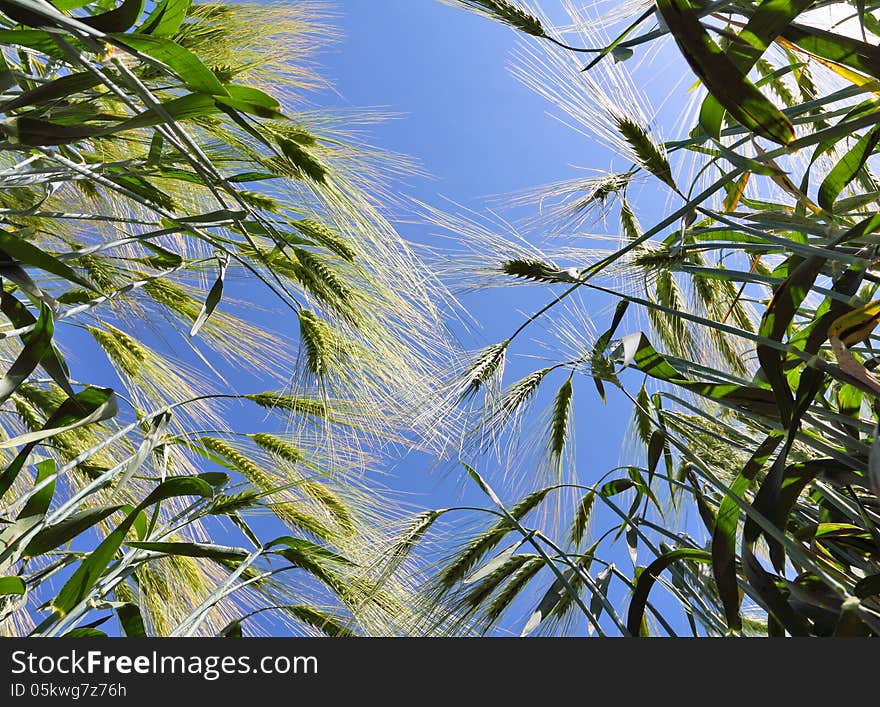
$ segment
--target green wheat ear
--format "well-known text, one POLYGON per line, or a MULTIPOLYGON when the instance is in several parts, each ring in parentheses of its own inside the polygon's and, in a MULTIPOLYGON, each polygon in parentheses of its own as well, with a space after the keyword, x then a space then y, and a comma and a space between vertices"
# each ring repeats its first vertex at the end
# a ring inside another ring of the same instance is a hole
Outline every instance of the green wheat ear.
POLYGON ((549 451, 552 464, 557 468, 561 467, 563 459, 563 454, 569 435, 571 426, 573 385, 570 376, 559 389, 553 403, 549 442, 549 451))
POLYGON ((300 335, 301 344, 305 352, 305 360, 307 369, 319 380, 339 371, 345 347, 344 343, 335 331, 323 320, 318 317, 311 311, 302 309, 299 313, 300 335))
POLYGON ((532 36, 546 38, 546 32, 540 20, 512 2, 505 0, 446 0, 451 3, 458 2, 482 14, 499 21, 532 36))
POLYGON ((136 377, 139 373, 142 365, 146 362, 148 354, 142 345, 131 336, 109 324, 104 324, 104 329, 88 326, 87 329, 112 361, 117 365, 130 377, 136 377))
POLYGON ((674 189, 678 190, 672 175, 672 170, 664 149, 654 141, 646 129, 628 117, 615 116, 617 127, 623 137, 631 147, 638 159, 640 164, 653 175, 674 189))

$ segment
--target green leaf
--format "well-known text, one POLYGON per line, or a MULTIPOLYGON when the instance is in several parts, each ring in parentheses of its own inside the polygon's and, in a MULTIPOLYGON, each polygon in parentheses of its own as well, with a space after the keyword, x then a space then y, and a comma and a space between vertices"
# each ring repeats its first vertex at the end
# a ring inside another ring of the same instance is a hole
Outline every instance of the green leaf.
POLYGON ((875 427, 873 437, 868 463, 868 476, 871 488, 876 496, 880 496, 880 422, 875 427))
POLYGON ((189 10, 192 0, 161 0, 135 32, 160 37, 171 37, 179 30, 189 10))
POLYGON ((666 443, 666 433, 662 430, 654 430, 651 436, 648 446, 648 470, 650 474, 654 473, 663 454, 666 443))
POLYGON ((725 112, 724 108, 710 92, 707 94, 702 103, 699 115, 699 124, 708 135, 719 141, 725 112))
POLYGON ((168 429, 172 416, 169 410, 152 419, 149 428, 137 450, 128 460, 115 485, 115 489, 109 501, 113 501, 116 497, 151 454, 155 448, 161 444, 168 429))
POLYGON ((214 99, 219 103, 235 110, 255 115, 259 117, 276 120, 285 118, 280 109, 280 103, 275 99, 261 90, 247 86, 231 85, 225 85, 229 96, 218 96, 214 99))
POLYGON ((880 137, 880 128, 875 128, 862 137, 831 170, 821 184, 818 194, 818 201, 819 205, 829 211, 833 211, 835 202, 840 194, 865 165, 868 159, 874 152, 880 137))
POLYGON ((329 561, 339 564, 353 566, 354 563, 343 556, 305 539, 288 536, 282 536, 264 545, 266 551, 279 546, 283 546, 288 549, 278 553, 295 563, 299 557, 329 561))
POLYGON ((47 83, 39 85, 35 88, 24 92, 0 105, 0 112, 7 113, 20 108, 45 104, 60 99, 69 99, 76 94, 94 87, 101 83, 100 78, 91 72, 79 72, 62 76, 47 83))
POLYGON ((626 358, 641 371, 652 377, 681 387, 708 398, 745 410, 772 417, 779 417, 775 397, 771 391, 763 388, 691 380, 677 370, 660 354, 655 350, 643 333, 638 333, 625 336, 623 348, 629 352, 626 358))
POLYGON ((94 292, 98 292, 94 285, 60 260, 39 247, 11 232, 0 229, 0 268, 3 260, 10 262, 34 267, 80 285, 94 292))
POLYGON ((210 484, 197 475, 194 476, 184 476, 172 477, 164 481, 155 489, 137 507, 143 509, 170 498, 185 496, 197 496, 205 498, 212 496, 214 492, 210 484))
POLYGON ((46 423, 43 429, 18 436, 8 440, 0 441, 0 448, 7 448, 23 445, 31 445, 54 435, 111 418, 119 411, 116 399, 112 390, 91 387, 77 394, 75 398, 66 400, 46 423))
POLYGON ((675 562, 683 560, 701 562, 711 562, 711 556, 707 551, 696 549, 674 549, 660 556, 639 574, 630 604, 627 620, 628 631, 634 636, 640 635, 645 610, 650 592, 659 574, 675 562))
POLYGON ((92 3, 95 0, 52 0, 52 4, 60 11, 67 11, 81 8, 92 3))
POLYGON ((754 66, 769 46, 789 25, 797 16, 814 4, 814 0, 762 0, 750 18, 747 25, 730 43, 726 52, 731 61, 743 74, 747 74, 754 66))
POLYGON ((32 332, 23 334, 21 338, 25 345, 11 366, 0 380, 0 404, 6 401, 12 394, 30 375, 37 367, 43 359, 53 352, 52 341, 54 330, 52 311, 45 303, 41 303, 40 316, 32 332))
POLYGON ((740 509, 733 497, 741 498, 753 480, 783 439, 783 435, 779 432, 770 434, 753 454, 730 488, 730 493, 723 498, 717 514, 712 540, 712 568, 729 627, 737 630, 741 628, 739 588, 737 584, 735 543, 740 509))
POLYGON ((871 44, 851 37, 812 27, 792 23, 781 32, 781 36, 809 52, 864 73, 876 79, 880 79, 880 48, 871 44))
POLYGON ((138 539, 142 540, 146 538, 149 532, 149 527, 150 521, 146 514, 143 510, 138 511, 134 505, 126 504, 120 508, 126 515, 130 514, 134 514, 134 520, 132 526, 138 539))
MULTIPOLYGON (((607 598, 607 593, 614 575, 614 563, 609 565, 598 574, 595 581, 596 589, 591 598, 589 610, 597 621, 601 616, 603 612, 605 604, 603 597, 607 598)), ((592 635, 594 628, 591 622, 588 627, 592 635)))
POLYGON ((657 0, 657 6, 688 63, 709 91, 728 112, 744 126, 759 135, 782 145, 787 145, 795 139, 795 133, 791 123, 754 85, 734 64, 710 37, 700 22, 696 9, 686 0, 657 0))
POLYGON ((22 541, 42 520, 39 516, 28 516, 17 520, 12 523, 5 524, 0 532, 0 570, 5 571, 20 558, 21 554, 19 547, 22 541))
MULTIPOLYGON (((758 335, 781 342, 805 298, 809 293, 826 260, 819 256, 813 256, 799 262, 792 272, 777 288, 762 318, 758 335)), ((784 425, 789 426, 793 412, 794 403, 788 381, 784 370, 785 354, 778 350, 759 343, 757 347, 758 358, 761 364, 761 369, 770 384, 776 398, 781 419, 784 425)))
POLYGON ((605 351, 624 316, 629 306, 629 300, 621 300, 616 306, 610 327, 598 338, 594 347, 597 353, 601 353, 605 351))
POLYGON ((48 32, 34 29, 18 29, 16 30, 0 30, 0 45, 6 45, 22 47, 37 51, 57 59, 64 59, 65 55, 62 49, 57 45, 48 32))
POLYGON ((176 223, 193 224, 203 224, 218 225, 241 219, 245 215, 245 211, 226 209, 220 209, 210 212, 188 216, 180 217, 176 219, 176 223))
POLYGON ((0 449, 22 445, 25 446, 0 476, 0 499, 5 494, 14 482, 30 453, 39 441, 63 431, 67 431, 110 418, 119 412, 113 390, 89 387, 64 401, 45 423, 43 429, 0 442, 0 449))
POLYGON ((860 599, 863 599, 880 594, 880 574, 875 574, 863 578, 857 582, 854 588, 854 595, 860 599))
POLYGON ((504 565, 513 555, 518 548, 521 547, 523 541, 518 541, 502 551, 491 560, 463 579, 461 584, 472 584, 485 578, 504 565))
POLYGON ((16 139, 20 144, 33 147, 39 147, 65 145, 106 134, 106 129, 102 127, 83 123, 70 125, 57 123, 24 115, 14 118, 4 126, 4 130, 16 139))
POLYGON ((159 125, 166 122, 165 114, 176 121, 197 118, 217 113, 218 111, 214 96, 207 93, 192 93, 172 99, 161 104, 161 111, 154 108, 150 108, 127 120, 105 129, 103 134, 115 134, 130 130, 159 125))
POLYGON ((0 596, 7 595, 24 595, 26 592, 26 586, 24 582, 20 577, 14 576, 9 576, 5 577, 0 577, 0 596))
POLYGON ((97 546, 83 561, 52 601, 52 605, 55 610, 65 615, 87 597, 91 589, 101 576, 116 554, 141 511, 150 506, 173 497, 188 496, 210 497, 214 492, 207 483, 196 477, 172 477, 162 483, 155 489, 124 519, 120 525, 97 546))
POLYGON ((27 545, 24 552, 24 557, 35 557, 60 547, 102 521, 124 506, 112 505, 86 509, 79 511, 57 523, 40 530, 27 545))
POLYGON ((219 561, 244 560, 249 554, 245 549, 209 544, 181 542, 139 542, 133 541, 125 543, 128 547, 162 553, 169 555, 199 558, 207 558, 219 561))
POLYGON ((107 638, 107 634, 99 629, 92 627, 83 627, 79 628, 73 629, 63 634, 62 638, 107 638))
MULTIPOLYGON (((46 515, 54 495, 56 483, 54 479, 51 482, 29 498, 24 507, 17 517, 20 519, 35 516, 42 518, 46 515)), ((41 462, 37 465, 37 475, 35 481, 35 486, 39 484, 49 477, 55 474, 56 468, 55 460, 49 459, 41 462)))
POLYGON ((125 603, 115 609, 124 635, 130 638, 143 638, 147 637, 143 619, 139 607, 131 603, 125 603))
POLYGON ((204 472, 197 475, 197 477, 216 489, 221 488, 230 482, 231 478, 230 475, 223 472, 204 472))
POLYGON ((214 311, 219 303, 222 297, 224 281, 229 261, 229 257, 225 252, 222 256, 218 256, 219 270, 218 276, 211 288, 192 326, 189 334, 191 337, 196 335, 214 311))
POLYGON ((144 7, 144 0, 124 0, 117 8, 94 16, 79 18, 81 22, 99 31, 107 33, 122 33, 133 27, 142 14, 144 7))
MULTIPOLYGON (((70 397, 74 397, 75 393, 69 381, 69 372, 65 362, 56 346, 52 343, 51 351, 42 357, 40 364, 60 388, 70 397)), ((0 290, 0 309, 16 328, 24 328, 32 325, 36 325, 37 321, 24 304, 19 301, 11 294, 5 290, 0 290)), ((22 343, 27 344, 25 335, 20 336, 22 343)))
POLYGON ((556 608, 566 596, 568 591, 566 584, 571 588, 573 580, 577 577, 577 573, 572 567, 563 572, 563 578, 557 578, 544 595, 538 605, 529 618, 521 633, 521 637, 525 637, 534 632, 547 617, 553 613, 556 608))
POLYGON ((618 479, 604 483, 599 492, 602 496, 610 498, 636 486, 636 484, 630 479, 618 479))
POLYGON ((121 43, 146 55, 170 68, 192 91, 217 96, 228 96, 228 91, 211 71, 191 52, 169 39, 143 34, 113 34, 112 37, 121 43))
POLYGON ((232 183, 243 183, 257 181, 262 181, 279 178, 279 175, 270 173, 260 172, 245 172, 239 174, 233 175, 226 180, 232 183))
POLYGON ((234 620, 225 626, 218 635, 219 637, 228 638, 242 638, 243 636, 241 620, 234 620))

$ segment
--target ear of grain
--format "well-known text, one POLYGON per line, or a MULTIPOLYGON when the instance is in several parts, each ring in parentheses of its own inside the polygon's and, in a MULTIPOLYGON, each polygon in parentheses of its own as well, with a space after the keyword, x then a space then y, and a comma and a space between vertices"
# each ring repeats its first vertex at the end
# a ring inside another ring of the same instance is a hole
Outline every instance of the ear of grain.
MULTIPOLYGON (((355 293, 344 281, 342 277, 322 258, 318 255, 302 248, 293 248, 292 253, 295 259, 293 267, 293 273, 297 281, 311 294, 319 300, 350 321, 354 322, 358 319, 354 298, 355 293)), ((285 256, 280 255, 273 260, 278 260, 285 256)))
POLYGON ((274 455, 292 464, 297 464, 302 461, 303 457, 301 450, 288 442, 270 434, 264 433, 257 433, 250 436, 257 445, 274 455))
POLYGON ((758 72, 766 82, 771 89, 781 100, 785 106, 790 107, 794 106, 797 102, 791 90, 785 82, 782 76, 778 75, 772 64, 767 60, 762 58, 756 62, 755 67, 758 72))
POLYGON ((282 210, 281 204, 276 200, 262 193, 249 190, 240 189, 236 192, 241 200, 253 208, 275 213, 282 210))
MULTIPOLYGON (((313 479, 306 479, 296 484, 296 489, 304 495, 321 505, 327 513, 335 522, 344 534, 349 535, 354 533, 355 529, 351 513, 339 497, 323 484, 313 479)), ((301 450, 288 442, 268 433, 257 433, 250 436, 257 445, 279 458, 292 464, 300 464, 303 460, 303 454, 301 450)))
MULTIPOLYGON (((571 587, 579 595, 587 584, 582 575, 588 571, 593 558, 591 553, 587 553, 576 562, 576 566, 582 571, 578 572, 571 571, 567 578, 571 587)), ((562 620, 571 607, 574 601, 574 595, 566 589, 559 594, 558 600, 550 612, 549 616, 557 620, 562 620)))
MULTIPOLYGON (((670 351, 678 355, 690 353, 694 348, 694 340, 685 320, 673 313, 650 308, 649 316, 657 332, 670 351)), ((658 271, 654 284, 653 299, 662 306, 674 312, 682 311, 685 307, 684 300, 680 289, 672 272, 666 269, 658 271)))
POLYGON ((292 395, 286 395, 278 393, 266 392, 264 393, 250 394, 243 396, 261 407, 269 409, 280 409, 304 415, 323 419, 328 416, 328 408, 325 402, 319 399, 292 395))
POLYGON ((508 0, 458 0, 463 4, 483 14, 495 19, 527 34, 542 38, 547 36, 540 20, 508 0))
POLYGON ((87 330, 98 343, 113 363, 119 367, 128 377, 136 377, 139 373, 142 365, 147 359, 147 350, 131 336, 109 324, 104 323, 103 328, 86 326, 87 330))
POLYGON ((389 559, 388 566, 391 571, 402 563, 441 515, 443 511, 430 510, 418 515, 404 530, 387 554, 389 559))
POLYGON ((489 574, 464 596, 462 602, 467 608, 473 611, 482 606, 495 590, 525 565, 538 556, 531 554, 518 554, 510 557, 504 563, 489 574))
POLYGON ((487 422, 487 426, 497 431, 504 427, 510 419, 515 417, 523 411, 526 405, 534 396, 550 369, 545 368, 534 371, 518 381, 510 385, 505 391, 500 403, 492 413, 490 418, 487 422))
POLYGON ((285 606, 285 611, 301 621, 317 629, 326 635, 332 637, 352 637, 356 635, 352 630, 344 625, 345 617, 323 611, 311 606, 303 605, 285 606))
POLYGON ((218 496, 211 505, 209 513, 213 515, 231 515, 243 510, 254 507, 260 503, 261 493, 255 490, 247 490, 231 494, 223 494, 218 496))
POLYGON ((200 304, 187 294, 185 290, 178 285, 162 278, 147 281, 143 286, 143 290, 157 303, 186 319, 193 320, 198 316, 200 309, 200 304))
POLYGON ((676 253, 669 247, 664 245, 660 246, 644 244, 634 250, 632 258, 633 264, 643 269, 668 269, 677 265, 684 261, 684 256, 676 253))
MULTIPOLYGON (((438 582, 441 589, 448 591, 458 584, 482 558, 499 544, 514 529, 514 525, 507 518, 503 518, 487 530, 473 538, 464 549, 439 575, 438 582)), ((549 487, 533 492, 525 497, 509 510, 510 515, 517 520, 521 520, 541 503, 549 492, 549 487)))
POLYGON ((569 377, 558 391, 553 404, 550 432, 550 452, 551 462, 556 466, 561 464, 570 427, 572 408, 573 386, 571 377, 569 377))
POLYGON ((310 180, 319 184, 324 184, 328 176, 327 168, 321 163, 309 149, 295 140, 279 137, 277 143, 283 154, 284 158, 276 158, 271 160, 271 166, 287 176, 300 180, 310 180))
POLYGON ((304 511, 297 502, 290 501, 268 503, 267 506, 275 516, 289 527, 300 530, 316 539, 326 541, 333 541, 336 536, 335 532, 313 515, 304 511))
POLYGON ((356 252, 348 242, 340 235, 324 224, 312 219, 301 219, 291 222, 292 226, 304 236, 333 252, 340 257, 350 262, 354 261, 356 257, 356 252))
MULTIPOLYGON (((102 292, 107 292, 111 291, 116 287, 117 275, 116 271, 112 264, 105 259, 95 255, 89 254, 87 255, 79 256, 76 261, 87 273, 90 279, 98 288, 102 292)), ((75 248, 82 248, 82 244, 75 243, 71 245, 75 248)))
POLYGON ((677 187, 672 176, 671 168, 664 149, 659 146, 642 126, 628 118, 623 116, 615 116, 617 127, 620 133, 633 150, 638 159, 640 165, 656 177, 677 191, 677 187))
POLYGON ((356 531, 353 519, 349 510, 336 494, 319 482, 312 480, 306 480, 296 486, 300 491, 321 505, 334 520, 344 535, 353 535, 356 531))
POLYGON ((578 504, 572 523, 570 535, 573 543, 576 547, 580 546, 584 538, 588 526, 591 513, 595 500, 595 492, 591 491, 584 495, 578 504))
POLYGON ((653 406, 646 388, 642 386, 637 396, 634 412, 636 426, 636 430, 641 441, 647 447, 650 443, 651 436, 654 430, 654 426, 650 414, 653 409, 653 406))
POLYGON ((249 459, 237 449, 223 440, 212 437, 202 437, 199 441, 206 449, 224 458, 251 483, 262 491, 272 491, 276 485, 271 477, 253 461, 249 459))
POLYGON ((485 610, 485 618, 488 622, 487 629, 499 620, 501 616, 531 581, 545 565, 543 558, 534 557, 527 562, 512 576, 510 580, 495 597, 485 610))
POLYGON ((511 259, 501 264, 500 268, 502 272, 513 277, 539 282, 553 283, 564 281, 564 275, 559 268, 551 264, 536 260, 530 259, 511 259))
POLYGON ((466 384, 461 398, 467 398, 476 394, 494 378, 503 369, 507 348, 510 342, 504 341, 487 347, 478 353, 474 361, 467 371, 466 384))
POLYGON ((641 236, 642 232, 641 226, 627 199, 623 198, 621 201, 620 216, 621 227, 624 237, 629 241, 635 241, 641 236))
POLYGON ((338 371, 342 355, 342 347, 338 336, 326 323, 312 312, 304 309, 299 311, 300 338, 301 346, 305 353, 305 361, 307 369, 318 379, 322 379, 338 371))

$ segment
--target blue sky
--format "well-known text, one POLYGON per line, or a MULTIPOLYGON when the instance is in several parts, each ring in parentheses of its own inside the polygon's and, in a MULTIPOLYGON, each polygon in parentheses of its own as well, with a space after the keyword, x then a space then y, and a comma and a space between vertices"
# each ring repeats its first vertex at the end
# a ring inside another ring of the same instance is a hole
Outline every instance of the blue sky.
POLYGON ((507 58, 517 36, 509 29, 435 0, 344 0, 338 4, 340 15, 338 23, 346 36, 341 44, 322 57, 326 75, 335 81, 342 106, 381 106, 403 114, 403 118, 378 127, 373 131, 380 146, 417 157, 438 181, 417 185, 419 194, 426 196, 438 192, 460 201, 478 202, 480 196, 529 187, 561 176, 560 167, 571 161, 589 161, 595 148, 564 126, 546 117, 547 103, 514 80, 506 69, 507 58))

